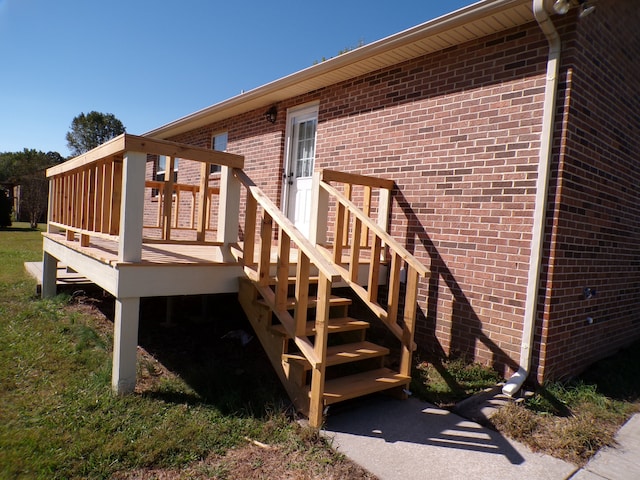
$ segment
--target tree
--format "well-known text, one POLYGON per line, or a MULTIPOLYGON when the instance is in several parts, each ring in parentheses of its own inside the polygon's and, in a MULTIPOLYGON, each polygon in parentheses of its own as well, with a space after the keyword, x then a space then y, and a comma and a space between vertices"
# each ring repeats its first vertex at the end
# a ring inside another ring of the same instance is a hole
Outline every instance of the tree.
POLYGON ((82 113, 72 119, 71 129, 66 135, 67 143, 73 157, 86 152, 125 132, 125 128, 121 121, 117 119, 114 115, 92 111, 87 114, 82 113))
POLYGON ((11 218, 11 214, 12 208, 11 201, 5 190, 0 188, 0 228, 8 227, 12 225, 11 218))
MULTIPOLYGON (((26 218, 34 229, 47 210, 48 188, 45 172, 46 168, 61 163, 65 159, 57 152, 44 152, 26 148, 21 152, 12 152, 0 153, 0 182, 13 191, 13 186, 20 185, 20 196, 19 211, 15 215, 26 218)), ((9 206, 10 212, 12 200, 8 197, 9 206)))

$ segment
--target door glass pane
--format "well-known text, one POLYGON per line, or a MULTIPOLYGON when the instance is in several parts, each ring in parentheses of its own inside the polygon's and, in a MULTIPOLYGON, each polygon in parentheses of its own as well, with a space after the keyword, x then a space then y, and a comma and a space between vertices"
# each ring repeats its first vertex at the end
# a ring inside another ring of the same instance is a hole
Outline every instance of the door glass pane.
POLYGON ((296 178, 313 176, 313 165, 315 150, 316 119, 314 119, 302 122, 297 125, 298 129, 296 155, 296 165, 295 174, 296 178))

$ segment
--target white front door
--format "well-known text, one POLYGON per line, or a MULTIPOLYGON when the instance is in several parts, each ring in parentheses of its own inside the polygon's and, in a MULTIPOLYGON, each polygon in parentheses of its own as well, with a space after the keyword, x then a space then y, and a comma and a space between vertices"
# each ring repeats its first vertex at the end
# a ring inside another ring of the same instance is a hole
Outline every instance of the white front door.
POLYGON ((288 120, 288 152, 285 164, 285 207, 287 216, 305 236, 309 235, 311 212, 311 206, 312 180, 314 168, 317 122, 317 107, 312 107, 290 112, 288 120))

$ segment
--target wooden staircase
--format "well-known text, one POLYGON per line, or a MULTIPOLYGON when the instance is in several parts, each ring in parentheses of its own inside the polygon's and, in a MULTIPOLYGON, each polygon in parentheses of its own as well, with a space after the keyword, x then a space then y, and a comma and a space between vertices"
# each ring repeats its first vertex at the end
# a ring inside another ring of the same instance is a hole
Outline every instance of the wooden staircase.
MULTIPOLYGON (((246 190, 243 261, 246 276, 239 279, 239 301, 289 396, 298 410, 308 417, 311 426, 320 427, 326 407, 331 404, 386 390, 404 399, 410 379, 418 283, 418 277, 426 275, 429 271, 368 216, 373 188, 385 188, 388 194, 394 182, 358 175, 350 175, 326 170, 314 177, 315 212, 335 211, 333 238, 343 240, 335 242, 331 251, 305 238, 243 171, 235 169, 234 175, 246 190), (366 340, 368 322, 348 316, 352 300, 333 294, 337 286, 349 288, 400 342, 399 367, 389 368, 389 349, 366 340), (384 263, 389 264, 388 293, 384 306, 378 303, 379 274, 384 263), (354 185, 364 186, 364 212, 350 200, 354 185), (328 181, 346 183, 342 194, 328 181), (366 273, 364 283, 360 274, 363 260, 366 273), (334 202, 332 209, 328 203, 331 198, 334 202), (272 241, 277 232, 277 245, 272 241)), ((313 222, 326 230, 327 219, 316 218, 313 222)))
MULTIPOLYGON (((327 325, 328 338, 324 365, 326 369, 322 403, 325 407, 338 402, 381 391, 394 389, 397 395, 403 396, 411 378, 385 367, 385 359, 389 354, 389 349, 365 340, 369 322, 348 317, 348 308, 352 301, 345 297, 331 296, 329 301, 330 309, 327 325)), ((261 288, 248 278, 241 278, 240 283, 239 300, 278 375, 298 411, 309 417, 312 365, 296 346, 292 338, 274 313, 268 300, 261 295, 261 288)), ((304 333, 309 338, 316 337, 315 320, 307 320, 304 333)), ((287 314, 292 316, 296 300, 294 296, 289 296, 286 304, 287 314)), ((314 319, 317 300, 309 298, 309 317, 314 319)), ((295 292, 295 283, 289 288, 295 292)))

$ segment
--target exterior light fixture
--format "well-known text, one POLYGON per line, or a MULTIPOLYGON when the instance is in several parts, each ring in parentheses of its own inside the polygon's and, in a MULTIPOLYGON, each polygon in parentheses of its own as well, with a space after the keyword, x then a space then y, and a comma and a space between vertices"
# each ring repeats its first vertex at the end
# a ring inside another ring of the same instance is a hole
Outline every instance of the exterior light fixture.
POLYGON ((595 0, 592 1, 588 0, 582 0, 580 3, 580 7, 579 18, 583 18, 588 15, 592 13, 595 9, 595 0))
POLYGON ((553 9, 555 13, 562 15, 566 14, 570 10, 571 6, 570 0, 556 0, 554 4, 553 5, 553 9))
POLYGON ((264 115, 265 119, 269 122, 273 124, 276 122, 277 116, 277 109, 275 105, 274 105, 267 110, 264 115))

